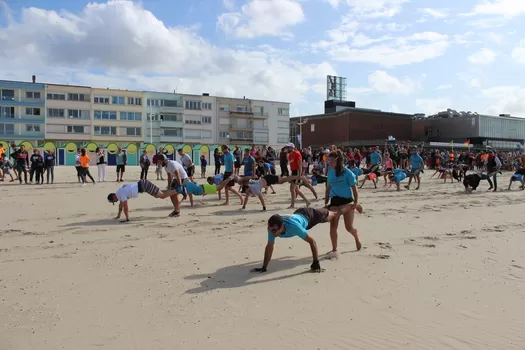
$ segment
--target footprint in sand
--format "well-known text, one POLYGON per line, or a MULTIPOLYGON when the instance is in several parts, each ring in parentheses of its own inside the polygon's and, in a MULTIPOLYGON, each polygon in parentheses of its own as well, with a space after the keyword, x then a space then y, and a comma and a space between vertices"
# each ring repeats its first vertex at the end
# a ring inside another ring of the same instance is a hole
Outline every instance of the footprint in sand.
POLYGON ((464 236, 463 239, 468 239, 472 240, 473 239, 477 239, 477 237, 475 236, 464 236))
POLYGON ((523 269, 525 268, 521 266, 516 264, 512 264, 511 266, 516 268, 523 269))
POLYGON ((390 243, 386 242, 378 242, 376 243, 380 248, 385 249, 392 249, 392 247, 390 243))
POLYGON ((421 247, 432 248, 436 248, 436 245, 434 244, 424 244, 420 246, 423 246, 421 247))
POLYGON ((438 241, 439 239, 438 237, 432 236, 426 236, 424 237, 423 238, 423 239, 428 240, 434 241, 438 241))
POLYGON ((378 254, 380 255, 374 255, 375 258, 380 259, 390 259, 390 255, 382 254, 378 254))

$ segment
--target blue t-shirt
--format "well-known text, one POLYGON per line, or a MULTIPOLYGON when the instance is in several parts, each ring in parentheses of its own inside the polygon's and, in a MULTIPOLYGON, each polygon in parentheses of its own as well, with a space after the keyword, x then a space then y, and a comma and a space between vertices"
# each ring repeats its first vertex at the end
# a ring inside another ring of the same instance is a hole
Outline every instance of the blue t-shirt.
POLYGON ((253 170, 253 166, 255 162, 255 160, 252 156, 248 156, 243 159, 244 171, 244 176, 252 176, 254 175, 253 170))
POLYGON ((374 152, 370 154, 371 164, 374 165, 379 165, 381 158, 380 154, 378 152, 374 152))
POLYGON ((224 179, 224 175, 222 174, 218 174, 214 176, 214 183, 215 185, 219 185, 224 179))
POLYGON ((229 172, 232 173, 233 171, 234 160, 234 155, 230 152, 225 154, 224 155, 224 160, 225 172, 229 172))
POLYGON ((520 181, 520 183, 523 179, 523 176, 520 174, 514 174, 512 177, 512 181, 520 181))
POLYGON ((423 158, 417 154, 412 154, 411 158, 410 159, 412 170, 421 169, 423 168, 423 158))
POLYGON ((117 154, 116 159, 116 164, 119 165, 123 165, 125 164, 124 159, 124 154, 125 153, 121 152, 117 154))
MULTIPOLYGON (((285 232, 277 237, 282 238, 289 238, 297 236, 304 239, 308 236, 306 228, 308 227, 308 221, 303 215, 297 214, 293 214, 289 216, 283 216, 285 232)), ((275 238, 268 229, 268 242, 275 243, 275 238)))
POLYGON ((187 190, 188 194, 199 196, 203 195, 203 191, 202 186, 196 183, 190 181, 188 182, 187 182, 185 186, 187 190))
POLYGON ((336 175, 335 169, 329 167, 327 177, 327 183, 330 188, 329 198, 336 197, 353 198, 353 194, 351 188, 352 186, 356 185, 356 177, 354 173, 347 168, 345 168, 342 174, 338 178, 336 175))

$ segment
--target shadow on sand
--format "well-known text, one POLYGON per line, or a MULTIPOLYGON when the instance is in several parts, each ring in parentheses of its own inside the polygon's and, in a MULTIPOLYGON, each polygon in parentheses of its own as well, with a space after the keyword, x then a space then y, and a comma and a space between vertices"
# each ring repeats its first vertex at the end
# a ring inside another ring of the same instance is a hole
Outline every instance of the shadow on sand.
POLYGON ((202 280, 200 286, 186 291, 187 294, 197 294, 211 291, 216 289, 227 288, 234 288, 243 287, 255 284, 277 281, 290 278, 308 273, 312 273, 309 267, 311 263, 311 257, 307 258, 301 258, 293 259, 289 257, 283 257, 271 261, 268 272, 263 273, 251 272, 252 268, 261 267, 262 263, 261 261, 247 263, 229 266, 221 268, 214 272, 207 274, 201 274, 186 276, 185 280, 202 280), (293 269, 299 266, 304 266, 304 271, 277 277, 271 277, 272 272, 293 269), (251 281, 252 278, 258 279, 251 281))
MULTIPOLYGON (((123 219, 107 218, 109 219, 82 221, 77 221, 60 226, 63 227, 71 227, 92 226, 98 226, 119 225, 123 225, 123 223, 119 222, 123 219)), ((132 223, 147 221, 153 219, 150 217, 143 217, 140 216, 136 217, 130 217, 130 222, 125 224, 134 224, 132 223)))

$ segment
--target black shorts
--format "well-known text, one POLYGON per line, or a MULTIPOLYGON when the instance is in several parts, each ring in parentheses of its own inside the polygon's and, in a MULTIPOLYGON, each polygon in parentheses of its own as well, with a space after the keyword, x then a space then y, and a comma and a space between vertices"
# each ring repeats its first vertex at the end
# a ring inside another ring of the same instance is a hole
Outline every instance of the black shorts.
POLYGON ((116 171, 117 173, 121 172, 124 173, 125 171, 125 165, 117 165, 116 167, 116 171))
POLYGON ((300 208, 293 213, 296 214, 301 215, 307 219, 308 223, 307 230, 308 230, 319 224, 328 222, 329 210, 325 208, 300 208))
POLYGON ((525 175, 525 168, 521 168, 519 169, 514 173, 516 174, 525 175))
POLYGON ((195 170, 195 166, 192 166, 190 167, 186 169, 185 169, 188 176, 189 177, 193 177, 195 170))
POLYGON ((353 202, 353 198, 348 198, 340 197, 334 196, 336 197, 332 197, 330 200, 329 208, 342 206, 353 202))
POLYGON ((375 176, 380 176, 379 165, 373 165, 370 169, 370 173, 373 173, 377 175, 375 176))
MULTIPOLYGON (((296 179, 298 180, 294 180, 290 181, 290 183, 299 184, 302 182, 300 179, 296 179)), ((291 172, 291 176, 297 176, 298 174, 298 170, 292 170, 291 172)))
POLYGON ((387 168, 386 167, 385 172, 392 172, 393 169, 391 168, 387 168))
POLYGON ((266 175, 262 178, 266 181, 267 185, 273 185, 278 184, 279 180, 279 177, 275 175, 266 175))
MULTIPOLYGON (((229 178, 232 174, 232 172, 224 172, 224 176, 223 179, 225 180, 229 178)), ((232 180, 225 186, 230 187, 234 186, 234 180, 232 180)))
POLYGON ((234 164, 234 168, 236 169, 240 169, 241 165, 240 161, 235 161, 234 164))

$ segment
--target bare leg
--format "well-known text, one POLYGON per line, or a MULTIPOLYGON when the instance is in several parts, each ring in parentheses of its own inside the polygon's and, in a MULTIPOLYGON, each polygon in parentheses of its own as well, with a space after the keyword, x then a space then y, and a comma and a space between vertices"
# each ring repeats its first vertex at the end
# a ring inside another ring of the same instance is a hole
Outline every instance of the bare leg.
POLYGON ((256 197, 258 197, 263 208, 263 211, 266 211, 266 208, 264 199, 262 195, 263 194, 260 194, 256 197))
POLYGON ((160 189, 155 198, 162 199, 164 199, 172 196, 177 194, 179 192, 175 190, 160 191, 160 189))
POLYGON ((174 194, 176 195, 172 195, 170 198, 172 202, 174 207, 174 211, 169 215, 170 217, 179 216, 180 214, 180 208, 179 203, 180 203, 178 199, 178 194, 174 194))
POLYGON ((248 188, 245 193, 244 196, 245 194, 244 200, 242 204, 242 209, 246 209, 246 206, 248 202, 249 198, 251 194, 251 190, 248 188))
POLYGON ((311 204, 299 188, 300 187, 296 186, 296 194, 300 196, 306 203, 306 205, 308 208, 311 204))
POLYGON ((359 238, 357 229, 353 226, 354 218, 354 211, 350 211, 343 216, 345 224, 345 227, 348 232, 351 233, 355 240, 356 246, 357 251, 361 250, 361 244, 359 238))
POLYGON ((291 199, 291 203, 289 207, 288 208, 290 209, 295 207, 295 201, 297 193, 296 194, 296 189, 297 185, 295 183, 291 183, 290 185, 291 199))

